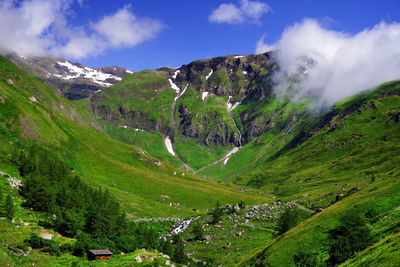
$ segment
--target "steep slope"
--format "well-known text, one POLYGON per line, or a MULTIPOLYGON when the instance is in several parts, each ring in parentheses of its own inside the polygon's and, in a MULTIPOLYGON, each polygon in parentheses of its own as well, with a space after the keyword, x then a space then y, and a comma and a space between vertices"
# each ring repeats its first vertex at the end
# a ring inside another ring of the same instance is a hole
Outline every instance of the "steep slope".
POLYGON ((263 156, 265 143, 277 138, 283 139, 279 142, 270 142, 274 149, 279 149, 288 142, 303 119, 308 115, 306 103, 292 104, 288 98, 278 98, 272 93, 270 77, 275 67, 274 63, 270 60, 270 53, 261 55, 229 56, 195 61, 178 69, 163 68, 155 71, 148 70, 132 74, 120 83, 91 97, 90 102, 92 112, 99 120, 104 130, 111 136, 125 142, 148 148, 148 152, 161 158, 170 160, 177 166, 187 167, 197 173, 219 179, 230 180, 241 169, 247 168, 263 156), (167 148, 162 142, 167 136, 171 140, 170 155, 167 155, 167 148), (144 132, 153 136, 152 140, 158 140, 151 145, 143 139, 144 132))
POLYGON ((72 100, 76 100, 90 96, 110 86, 119 82, 132 72, 126 69, 119 67, 115 67, 91 68, 78 63, 73 63, 63 58, 58 58, 53 56, 31 57, 25 57, 12 53, 4 56, 26 72, 36 77, 40 80, 58 91, 60 95, 64 96, 72 100))
POLYGON ((375 244, 344 264, 344 266, 383 266, 392 264, 398 249, 398 244, 391 242, 398 237, 399 230, 400 184, 399 185, 400 165, 399 147, 400 131, 399 117, 400 111, 400 81, 385 83, 374 91, 355 96, 340 103, 309 126, 282 150, 259 164, 259 169, 236 178, 236 182, 253 186, 270 192, 282 201, 293 200, 311 209, 324 210, 291 230, 268 243, 250 258, 243 261, 243 265, 294 266, 293 256, 303 251, 319 255, 325 262, 329 257, 327 253, 328 237, 327 233, 337 225, 340 217, 349 213, 355 213, 367 219, 375 237, 375 244), (373 257, 366 255, 373 252, 373 257))
POLYGON ((164 217, 191 215, 193 208, 200 210, 212 207, 217 200, 224 202, 236 202, 243 200, 253 203, 264 201, 256 192, 240 192, 237 187, 220 184, 206 181, 172 167, 166 162, 161 162, 137 147, 125 144, 107 137, 101 132, 92 127, 97 125, 88 113, 81 112, 73 103, 57 95, 52 89, 45 86, 34 78, 28 76, 4 58, 0 58, 0 95, 1 163, 2 170, 18 177, 18 173, 8 159, 8 154, 17 147, 23 149, 27 144, 37 143, 59 154, 77 174, 81 175, 89 184, 108 188, 123 204, 130 216, 164 217), (169 202, 159 200, 162 195, 168 195, 169 202))

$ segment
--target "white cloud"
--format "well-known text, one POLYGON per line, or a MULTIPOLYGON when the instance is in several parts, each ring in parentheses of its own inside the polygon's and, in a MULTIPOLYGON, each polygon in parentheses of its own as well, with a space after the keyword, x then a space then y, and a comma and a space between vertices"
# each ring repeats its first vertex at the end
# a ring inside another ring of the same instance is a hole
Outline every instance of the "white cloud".
POLYGON ((15 52, 24 56, 39 55, 50 52, 59 55, 77 59, 101 53, 107 49, 130 48, 154 37, 162 30, 163 26, 161 22, 150 18, 137 18, 130 10, 130 6, 126 6, 119 10, 113 15, 104 16, 100 21, 87 25, 72 28, 68 26, 68 15, 72 13, 71 6, 75 2, 82 6, 85 0, 27 0, 23 1, 11 0, 0 0, 0 35, 2 40, 0 43, 0 52, 15 52))
POLYGON ((257 41, 256 45, 255 54, 260 54, 265 53, 274 49, 274 46, 266 44, 264 41, 265 37, 265 35, 264 35, 257 41))
POLYGON ((232 3, 225 3, 221 4, 218 8, 214 9, 209 16, 209 21, 212 22, 218 23, 239 24, 247 22, 254 23, 258 23, 261 16, 271 11, 270 7, 266 3, 257 1, 240 0, 240 7, 232 3))
POLYGON ((138 19, 129 11, 129 7, 125 7, 111 16, 106 16, 100 21, 92 25, 92 28, 98 33, 106 38, 111 47, 131 47, 151 38, 155 37, 156 34, 160 32, 163 26, 159 21, 148 18, 138 19))
MULTIPOLYGON (((290 78, 297 77, 298 83, 293 85, 297 91, 296 98, 315 97, 320 105, 329 106, 340 100, 365 90, 375 87, 384 82, 400 78, 400 23, 381 23, 370 29, 366 29, 356 34, 352 34, 325 29, 316 20, 306 19, 302 23, 298 23, 286 29, 282 35, 281 39, 274 45, 276 49, 274 56, 281 70, 274 75, 275 82, 279 85, 275 88, 280 93, 285 92, 288 87, 284 84, 290 78)), ((257 45, 262 48, 263 42, 257 45)))

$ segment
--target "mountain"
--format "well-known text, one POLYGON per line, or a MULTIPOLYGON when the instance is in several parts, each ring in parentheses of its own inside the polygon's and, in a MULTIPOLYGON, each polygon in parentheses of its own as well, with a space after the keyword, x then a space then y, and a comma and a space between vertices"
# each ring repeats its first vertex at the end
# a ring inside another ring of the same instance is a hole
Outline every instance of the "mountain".
MULTIPOLYGON (((86 180, 95 185, 101 185, 107 188, 121 200, 126 206, 129 215, 146 217, 184 215, 194 214, 192 209, 204 209, 213 207, 216 201, 226 199, 232 196, 237 201, 249 198, 256 202, 260 201, 259 195, 252 193, 240 192, 237 187, 224 185, 204 180, 171 166, 165 161, 158 160, 138 147, 122 143, 105 136, 95 120, 84 108, 84 102, 76 104, 60 96, 52 89, 46 86, 36 79, 26 74, 4 58, 1 58, 0 78, 1 112, 1 153, 4 165, 12 165, 8 160, 6 155, 15 148, 22 149, 31 143, 35 143, 58 154, 66 163, 86 180), (170 202, 179 203, 179 207, 172 207, 160 200, 161 195, 168 195, 170 202), (198 198, 192 194, 194 187, 197 193, 198 198), (203 200, 217 198, 211 202, 203 200)), ((15 169, 10 167, 14 173, 15 169)))
POLYGON ((357 214, 369 223, 369 228, 373 231, 374 240, 364 251, 360 251, 340 266, 387 266, 399 264, 398 257, 398 247, 395 243, 399 241, 399 230, 400 184, 398 178, 400 174, 400 158, 398 154, 400 135, 400 81, 387 82, 376 89, 342 101, 323 115, 297 138, 297 143, 287 147, 265 162, 260 163, 261 169, 237 178, 237 182, 251 184, 256 187, 271 192, 283 201, 290 199, 311 208, 322 207, 323 211, 267 244, 242 262, 243 266, 255 265, 270 266, 294 266, 294 256, 302 252, 306 255, 320 255, 322 261, 328 260, 329 231, 339 224, 338 218, 347 214, 357 214))
POLYGON ((26 72, 36 77, 51 87, 57 90, 61 95, 66 97, 71 100, 76 100, 90 96, 110 86, 119 82, 132 72, 124 68, 116 67, 91 68, 78 63, 74 63, 62 58, 55 57, 50 55, 44 56, 25 57, 14 53, 6 55, 7 58, 26 72))
MULTIPOLYGON (((60 212, 57 208, 49 212, 26 208, 26 197, 16 187, 30 179, 16 156, 37 147, 49 153, 48 162, 53 157, 61 161, 65 171, 75 175, 93 190, 106 189, 130 219, 145 222, 144 229, 159 229, 158 233, 168 235, 177 217, 183 219, 176 227, 193 262, 202 261, 212 265, 273 266, 295 266, 306 259, 325 266, 331 258, 329 251, 332 241, 329 232, 340 226, 342 217, 350 214, 359 217, 370 231, 372 238, 366 246, 346 255, 342 266, 387 266, 398 264, 399 239, 400 173, 399 141, 400 137, 400 81, 393 81, 351 97, 320 113, 310 109, 310 100, 295 102, 289 96, 277 96, 273 90, 271 76, 277 67, 268 54, 253 56, 231 56, 195 61, 178 69, 147 70, 129 75, 122 81, 87 98, 71 102, 0 56, 0 211, 3 216, 10 201, 16 206, 14 220, 0 219, 1 265, 63 265, 73 263, 88 265, 86 259, 71 254, 71 247, 79 247, 90 238, 84 234, 66 237, 56 233, 52 223, 60 212), (55 235, 53 247, 29 250, 27 244, 34 234, 55 235), (279 227, 287 210, 297 214, 290 229, 281 232, 279 227), (192 234, 200 228, 192 221, 197 221, 203 231, 203 240, 192 234)), ((126 255, 116 255, 111 264, 116 266, 130 262, 139 254, 146 255, 142 250, 129 249, 126 255)), ((120 248, 110 246, 112 237, 97 236, 95 248, 108 247, 119 254, 120 248)), ((62 192, 54 201, 63 202, 65 185, 58 181, 49 192, 62 192)), ((80 217, 74 213, 65 215, 66 227, 76 222, 80 217)), ((33 156, 31 166, 46 170, 33 156)), ((141 237, 117 241, 132 245, 141 237)), ((36 182, 41 184, 41 177, 36 177, 36 182)), ((36 176, 33 167, 30 175, 36 176)), ((37 198, 45 193, 38 191, 37 198)))
MULTIPOLYGON (((108 134, 123 141, 141 146, 158 157, 172 160, 165 152, 165 146, 162 141, 167 137, 171 140, 175 156, 183 165, 201 174, 221 178, 226 177, 246 167, 263 153, 257 142, 283 135, 285 140, 297 128, 304 117, 308 115, 306 104, 293 104, 286 98, 276 97, 271 88, 271 76, 277 65, 270 59, 270 53, 245 56, 237 55, 194 61, 177 69, 162 68, 157 70, 148 70, 132 74, 120 83, 92 96, 90 102, 92 112, 108 134), (252 155, 233 170, 227 166, 231 160, 248 154, 248 148, 252 148, 252 155), (160 147, 152 147, 137 135, 143 135, 143 131, 157 139, 160 147), (142 133, 128 134, 130 129, 140 129, 142 133)), ((276 143, 277 147, 283 145, 276 143)))

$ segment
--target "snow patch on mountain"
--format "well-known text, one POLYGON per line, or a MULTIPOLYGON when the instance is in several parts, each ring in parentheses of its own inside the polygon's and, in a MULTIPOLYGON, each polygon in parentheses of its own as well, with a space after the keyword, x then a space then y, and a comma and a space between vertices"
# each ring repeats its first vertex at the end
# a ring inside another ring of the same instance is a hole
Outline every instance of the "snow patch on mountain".
POLYGON ((213 72, 212 68, 210 72, 205 78, 207 81, 208 79, 212 74, 213 72))
POLYGON ((227 106, 228 112, 230 112, 234 109, 239 105, 241 104, 241 102, 237 102, 233 104, 231 103, 230 102, 232 98, 232 96, 230 96, 228 97, 227 106))
POLYGON ((176 156, 176 155, 173 149, 172 144, 172 143, 169 137, 167 136, 165 139, 165 144, 168 151, 171 155, 176 156))
POLYGON ((202 92, 202 100, 204 101, 207 96, 209 93, 210 92, 202 92))
POLYGON ((229 160, 231 156, 235 153, 239 151, 240 147, 234 147, 230 152, 225 155, 223 165, 225 166, 229 160))
POLYGON ((67 75, 63 75, 55 74, 54 76, 67 80, 77 78, 83 78, 88 79, 94 82, 95 83, 105 87, 109 87, 113 84, 106 81, 112 79, 119 81, 123 80, 122 79, 122 78, 111 74, 105 73, 89 67, 81 67, 73 64, 67 61, 64 62, 57 62, 58 65, 67 69, 68 74, 67 75))
POLYGON ((170 84, 171 88, 175 90, 177 94, 179 93, 180 89, 171 79, 168 79, 170 84))
POLYGON ((173 79, 176 79, 177 76, 180 72, 180 70, 178 70, 176 71, 175 72, 173 76, 172 75, 173 79))

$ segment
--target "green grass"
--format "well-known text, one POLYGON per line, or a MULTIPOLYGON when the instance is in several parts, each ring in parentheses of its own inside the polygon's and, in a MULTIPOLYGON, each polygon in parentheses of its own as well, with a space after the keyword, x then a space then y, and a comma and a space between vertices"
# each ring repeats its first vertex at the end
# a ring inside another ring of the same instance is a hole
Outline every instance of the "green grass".
POLYGON ((262 169, 242 175, 238 181, 255 186, 272 193, 282 200, 297 200, 308 208, 325 207, 324 211, 283 235, 265 245, 263 250, 243 260, 243 263, 252 265, 257 263, 275 266, 293 266, 292 256, 300 251, 319 252, 326 261, 328 256, 325 251, 328 231, 337 225, 340 216, 352 211, 364 216, 369 209, 377 209, 379 222, 369 224, 377 238, 377 243, 347 263, 352 266, 365 266, 364 261, 374 266, 390 264, 390 258, 396 255, 399 246, 394 245, 386 247, 383 241, 390 236, 397 239, 398 225, 398 208, 400 204, 399 192, 400 156, 392 151, 399 151, 399 125, 393 114, 398 114, 400 99, 398 95, 400 82, 391 82, 383 85, 373 92, 368 92, 351 98, 338 104, 335 108, 336 112, 330 123, 315 133, 310 138, 293 149, 284 149, 278 157, 263 161, 262 169), (332 205, 337 194, 346 194, 354 186, 361 187, 360 191, 332 205), (367 257, 373 253, 376 257, 367 257))
MULTIPOLYGON (((53 90, 45 86, 35 79, 26 75, 2 58, 0 64, 0 93, 5 99, 5 103, 0 105, 0 124, 2 131, 1 137, 0 156, 4 166, 11 165, 7 160, 7 154, 12 151, 14 146, 24 147, 28 143, 37 142, 60 155, 76 173, 80 175, 91 185, 95 187, 101 186, 109 189, 124 206, 131 217, 185 217, 193 214, 192 208, 200 210, 212 207, 217 200, 223 203, 237 202, 242 199, 252 203, 259 203, 264 200, 255 193, 239 192, 235 186, 220 184, 201 179, 187 173, 182 177, 182 171, 163 161, 159 167, 158 159, 136 147, 107 137, 100 131, 92 127, 97 125, 96 120, 87 112, 79 113, 88 103, 83 100, 75 107, 73 103, 56 95, 53 90), (173 203, 179 203, 179 207, 174 207, 160 201, 160 195, 168 195, 173 203), (35 96, 38 102, 29 102, 29 96, 35 96), (7 79, 13 79, 15 86, 8 85, 7 79)), ((155 145, 152 149, 156 149, 160 145, 155 145)), ((138 136, 138 140, 146 138, 138 136)))

